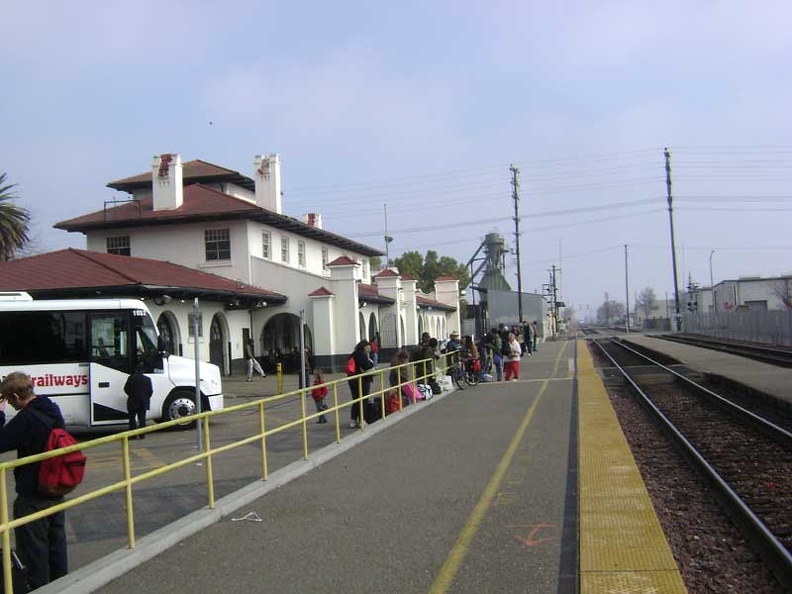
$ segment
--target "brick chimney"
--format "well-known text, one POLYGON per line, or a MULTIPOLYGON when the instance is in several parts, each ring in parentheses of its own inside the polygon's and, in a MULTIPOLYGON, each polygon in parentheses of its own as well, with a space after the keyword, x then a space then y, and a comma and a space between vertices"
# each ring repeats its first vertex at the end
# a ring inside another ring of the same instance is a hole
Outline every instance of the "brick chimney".
POLYGON ((155 157, 152 165, 153 207, 154 211, 179 209, 183 203, 183 179, 181 158, 179 154, 165 153, 155 157))
POLYGON ((282 214, 281 179, 280 162, 280 157, 276 154, 272 153, 266 156, 256 155, 254 162, 255 198, 257 206, 282 214))
POLYGON ((304 221, 307 225, 321 229, 323 228, 322 215, 318 213, 312 213, 307 213, 304 218, 304 221))

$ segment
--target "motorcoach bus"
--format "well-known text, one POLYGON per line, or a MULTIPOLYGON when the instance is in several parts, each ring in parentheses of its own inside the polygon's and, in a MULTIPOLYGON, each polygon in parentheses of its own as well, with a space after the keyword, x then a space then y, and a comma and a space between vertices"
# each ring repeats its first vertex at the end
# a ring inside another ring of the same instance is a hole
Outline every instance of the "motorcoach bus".
MULTIPOLYGON (((195 382, 195 360, 163 352, 159 348, 158 331, 145 302, 134 299, 95 299, 33 300, 27 293, 0 293, 0 378, 13 371, 22 371, 32 378, 36 393, 53 398, 59 404, 67 425, 91 427, 127 424, 126 395, 123 389, 127 379, 139 364, 152 381, 153 389, 149 418, 155 421, 169 421, 196 413, 195 382)), ((215 365, 201 361, 199 366, 202 410, 217 410, 224 407, 220 369, 215 365)))

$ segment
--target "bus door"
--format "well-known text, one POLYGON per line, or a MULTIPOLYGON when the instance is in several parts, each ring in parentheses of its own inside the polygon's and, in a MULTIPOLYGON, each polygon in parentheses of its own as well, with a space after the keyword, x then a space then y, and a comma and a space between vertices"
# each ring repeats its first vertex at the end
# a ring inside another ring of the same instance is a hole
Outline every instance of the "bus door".
POLYGON ((116 311, 114 312, 89 312, 90 364, 89 368, 91 425, 117 424, 128 419, 126 404, 127 397, 124 391, 124 386, 128 377, 133 371, 133 350, 131 346, 129 311, 116 311))

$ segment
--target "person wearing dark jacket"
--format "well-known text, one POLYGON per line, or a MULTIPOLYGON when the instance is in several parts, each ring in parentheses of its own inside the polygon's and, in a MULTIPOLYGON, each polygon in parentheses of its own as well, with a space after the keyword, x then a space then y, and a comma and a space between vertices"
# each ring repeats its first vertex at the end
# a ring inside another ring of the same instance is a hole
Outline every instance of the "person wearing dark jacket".
MULTIPOLYGON (((52 427, 64 427, 65 423, 58 406, 47 397, 34 394, 32 378, 21 372, 12 372, 6 376, 0 384, 0 453, 16 449, 18 458, 44 452, 52 427), (5 424, 5 405, 7 401, 17 412, 14 418, 5 424), (34 408, 42 416, 52 420, 51 426, 33 412, 34 408)), ((67 574, 67 546, 65 530, 65 512, 61 511, 15 528, 16 546, 21 560, 28 569, 28 585, 30 589, 35 589, 67 574)), ((14 468, 17 497, 13 505, 13 518, 20 518, 48 508, 63 501, 63 497, 50 497, 39 492, 38 487, 39 462, 14 468)))
MULTIPOLYGON (((354 401, 363 396, 368 396, 374 378, 370 375, 359 378, 356 376, 373 368, 374 364, 370 357, 370 343, 366 340, 362 340, 356 346, 351 356, 355 362, 355 373, 349 376, 348 384, 354 401)), ((351 415, 350 428, 359 428, 363 426, 366 414, 365 410, 369 405, 367 399, 363 399, 364 419, 360 419, 360 411, 361 407, 359 402, 355 402, 351 408, 351 415)))
MULTIPOLYGON (((151 379, 143 373, 142 365, 139 365, 135 373, 130 376, 125 383, 124 390, 127 395, 127 405, 129 424, 129 429, 133 430, 139 427, 142 428, 146 426, 146 415, 147 411, 150 407, 150 400, 153 393, 153 388, 151 379)), ((144 439, 145 435, 134 436, 134 439, 144 439)))

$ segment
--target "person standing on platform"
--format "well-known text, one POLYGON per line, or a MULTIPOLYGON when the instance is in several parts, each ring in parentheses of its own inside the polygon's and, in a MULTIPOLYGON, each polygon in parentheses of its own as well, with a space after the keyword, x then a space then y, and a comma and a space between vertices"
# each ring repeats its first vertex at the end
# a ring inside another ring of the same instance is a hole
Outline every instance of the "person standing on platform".
POLYGON ((531 325, 529 324, 527 320, 523 320, 521 329, 523 338, 522 342, 525 346, 525 353, 530 356, 533 350, 532 329, 531 325))
MULTIPOLYGON (((139 362, 137 368, 134 374, 130 375, 125 384, 124 391, 127 395, 127 406, 129 425, 129 430, 134 430, 139 427, 142 428, 146 426, 146 417, 147 411, 150 407, 150 400, 153 393, 153 387, 151 379, 143 373, 143 364, 139 362)), ((135 439, 144 439, 146 435, 139 435, 132 438, 135 439)))
POLYGON ((255 357, 254 352, 254 343, 253 339, 248 339, 245 348, 245 356, 247 360, 247 382, 251 382, 254 369, 263 379, 267 376, 260 364, 255 357))
POLYGON ((503 349, 503 340, 499 332, 494 328, 490 330, 491 337, 491 341, 493 356, 493 365, 495 369, 496 381, 503 381, 504 362, 502 353, 503 349))
POLYGON ((365 424, 365 410, 369 405, 367 398, 363 398, 364 418, 360 417, 361 407, 361 403, 357 400, 362 397, 367 397, 370 391, 373 378, 370 374, 361 378, 357 376, 370 370, 374 367, 373 362, 370 357, 370 343, 366 340, 362 340, 355 347, 354 351, 350 356, 354 362, 354 373, 348 375, 348 383, 354 403, 351 408, 351 413, 350 428, 362 428, 365 424))
POLYGON ((371 358, 373 362, 375 367, 378 365, 379 359, 379 333, 375 333, 375 335, 370 342, 371 352, 371 358))
POLYGON ((522 355, 521 347, 516 337, 513 333, 509 333, 508 336, 509 355, 508 355, 504 365, 505 366, 504 373, 506 381, 515 381, 519 379, 519 373, 520 359, 522 355))
POLYGON ((413 377, 420 379, 419 383, 428 383, 428 377, 434 376, 434 368, 433 364, 435 357, 434 349, 430 343, 433 340, 428 332, 423 332, 421 338, 421 343, 410 353, 409 362, 417 363, 413 366, 413 377), (425 361, 425 363, 417 364, 420 361, 425 361))
MULTIPOLYGON (((44 452, 52 427, 63 428, 65 424, 59 406, 45 396, 39 396, 34 393, 32 378, 21 372, 11 372, 0 382, 0 453, 16 449, 18 459, 44 452), (7 401, 18 413, 9 423, 5 425, 5 405, 7 401), (45 418, 52 424, 47 425, 45 418)), ((16 547, 21 560, 28 570, 27 578, 29 590, 41 587, 67 574, 68 560, 64 510, 15 528, 16 547)), ((42 511, 63 502, 63 496, 48 496, 39 492, 39 462, 13 468, 17 497, 13 504, 13 517, 18 518, 42 511)))
POLYGON ((539 337, 538 328, 538 324, 535 319, 532 323, 532 331, 533 329, 532 338, 532 350, 537 352, 537 344, 539 337))

